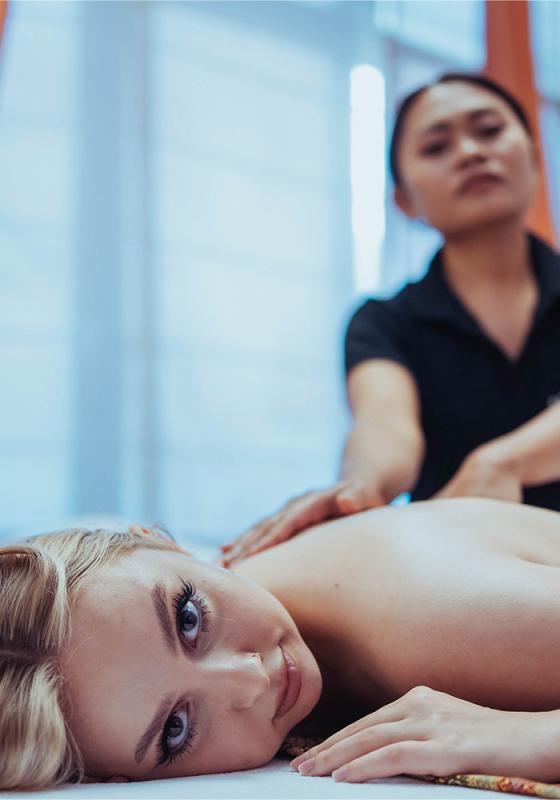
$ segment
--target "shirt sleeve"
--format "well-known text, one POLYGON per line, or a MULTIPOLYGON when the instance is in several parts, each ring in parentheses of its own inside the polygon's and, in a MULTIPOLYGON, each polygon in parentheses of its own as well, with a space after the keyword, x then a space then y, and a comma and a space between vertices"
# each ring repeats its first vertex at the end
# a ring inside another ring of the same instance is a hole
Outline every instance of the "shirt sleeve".
POLYGON ((354 313, 347 330, 345 341, 345 370, 347 375, 354 366, 364 361, 372 359, 386 359, 396 361, 412 371, 410 363, 403 346, 403 322, 391 307, 388 301, 378 300, 369 300, 354 313))

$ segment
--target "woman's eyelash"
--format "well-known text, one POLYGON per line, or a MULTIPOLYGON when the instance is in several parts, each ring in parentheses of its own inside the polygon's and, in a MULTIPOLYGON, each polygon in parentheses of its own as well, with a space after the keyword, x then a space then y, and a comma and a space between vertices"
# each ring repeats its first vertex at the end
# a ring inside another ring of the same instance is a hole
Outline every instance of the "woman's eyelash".
POLYGON ((189 581, 181 580, 181 590, 173 596, 173 602, 177 627, 180 632, 180 616, 187 603, 191 601, 196 605, 200 613, 200 631, 203 633, 207 632, 209 627, 209 613, 208 605, 203 595, 198 593, 194 584, 189 581))
POLYGON ((196 593, 196 588, 193 583, 182 579, 181 582, 181 590, 173 596, 173 604, 176 614, 178 614, 184 605, 194 597, 196 593))
MULTIPOLYGON (((173 597, 173 605, 176 621, 177 629, 180 635, 181 625, 181 615, 189 602, 193 603, 197 608, 200 615, 200 623, 199 632, 206 632, 208 628, 209 609, 204 597, 198 593, 195 586, 192 582, 181 579, 181 589, 173 597)), ((168 765, 190 751, 196 734, 195 724, 189 718, 191 714, 187 711, 187 730, 184 741, 177 749, 173 750, 169 747, 167 730, 170 720, 178 713, 175 709, 168 718, 158 742, 159 757, 157 762, 157 766, 168 765)), ((195 648, 196 644, 190 646, 195 648)))
POLYGON ((173 751, 169 749, 166 739, 166 732, 167 723, 158 742, 157 748, 160 755, 157 761, 157 766, 168 766, 174 761, 192 750, 192 743, 197 734, 194 724, 189 723, 187 733, 184 742, 180 747, 173 751))

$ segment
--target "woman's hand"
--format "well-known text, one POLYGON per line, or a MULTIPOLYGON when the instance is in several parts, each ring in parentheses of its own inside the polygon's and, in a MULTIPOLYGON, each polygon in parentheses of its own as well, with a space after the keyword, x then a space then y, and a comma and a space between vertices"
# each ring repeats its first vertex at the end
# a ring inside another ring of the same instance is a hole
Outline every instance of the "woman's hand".
POLYGON ((557 780, 560 775, 560 762, 557 755, 558 730, 554 731, 553 716, 559 712, 540 713, 506 712, 480 706, 422 686, 413 689, 396 701, 357 721, 292 761, 290 765, 304 775, 319 776, 330 775, 339 781, 360 782, 403 774, 444 776, 465 773, 490 774, 530 778, 538 780, 557 780))
POLYGON ((515 466, 503 457, 499 449, 486 445, 475 450, 467 456, 451 480, 438 492, 434 495, 434 499, 471 496, 483 497, 516 502, 522 502, 522 487, 520 477, 515 466))
POLYGON ((363 475, 344 480, 327 489, 312 491, 290 500, 275 514, 261 521, 231 543, 222 546, 222 565, 228 566, 286 540, 307 528, 323 521, 381 506, 386 502, 371 476, 363 475))

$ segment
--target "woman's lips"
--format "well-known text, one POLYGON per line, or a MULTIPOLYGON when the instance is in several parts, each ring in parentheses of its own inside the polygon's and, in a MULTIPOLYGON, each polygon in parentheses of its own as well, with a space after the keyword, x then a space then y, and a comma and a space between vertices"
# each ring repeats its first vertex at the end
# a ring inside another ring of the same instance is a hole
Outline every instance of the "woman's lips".
POLYGON ((301 691, 302 681, 301 674, 296 662, 293 658, 287 651, 280 647, 282 655, 281 678, 281 685, 278 706, 275 714, 274 719, 278 719, 288 713, 295 704, 299 697, 301 691))
POLYGON ((492 186, 496 185, 502 182, 501 178, 491 173, 480 173, 472 176, 462 183, 459 189, 459 194, 466 194, 472 191, 477 191, 492 186))

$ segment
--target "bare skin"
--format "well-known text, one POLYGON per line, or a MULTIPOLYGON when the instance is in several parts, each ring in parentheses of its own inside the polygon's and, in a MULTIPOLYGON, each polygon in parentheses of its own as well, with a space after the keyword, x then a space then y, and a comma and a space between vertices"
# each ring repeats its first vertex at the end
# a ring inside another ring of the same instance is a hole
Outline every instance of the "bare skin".
POLYGON ((72 612, 72 641, 64 658, 69 722, 93 774, 143 779, 243 769, 269 761, 286 734, 301 723, 333 737, 312 752, 313 759, 295 761, 304 774, 335 774, 337 779, 358 781, 402 773, 442 775, 473 771, 555 780, 560 774, 557 757, 560 741, 560 638, 560 514, 491 500, 453 499, 379 509, 318 526, 276 548, 252 557, 230 572, 174 552, 137 551, 97 570, 80 594, 72 612), (196 614, 199 602, 171 625, 172 648, 158 625, 151 598, 155 584, 163 584, 168 605, 184 580, 193 581, 210 609, 206 630, 196 614), (301 679, 301 689, 286 712, 277 714, 282 695, 282 647, 291 654, 301 679), (158 766, 162 736, 169 747, 183 741, 191 724, 198 729, 190 751, 158 766), (163 696, 168 705, 144 758, 138 759, 138 744, 163 696))
POLYGON ((337 673, 347 691, 356 692, 369 706, 392 701, 420 683, 481 704, 511 710, 553 710, 560 701, 560 642, 550 641, 550 631, 560 622, 560 516, 554 512, 489 500, 468 500, 418 502, 407 507, 380 509, 318 526, 286 544, 251 558, 235 569, 238 573, 254 579, 274 593, 291 614, 319 661, 337 673))

